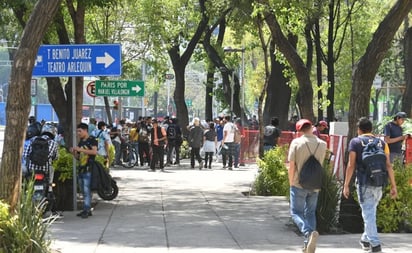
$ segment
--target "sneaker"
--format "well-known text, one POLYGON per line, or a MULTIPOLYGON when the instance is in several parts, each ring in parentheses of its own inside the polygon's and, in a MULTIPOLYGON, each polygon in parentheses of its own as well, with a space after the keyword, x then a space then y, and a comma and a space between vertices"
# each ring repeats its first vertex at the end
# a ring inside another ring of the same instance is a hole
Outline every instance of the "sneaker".
POLYGON ((202 160, 199 164, 199 169, 202 169, 203 167, 203 162, 202 160))
POLYGON ((57 211, 52 211, 51 215, 56 218, 64 218, 64 216, 61 212, 57 211))
POLYGON ((378 246, 372 246, 369 252, 382 252, 381 245, 376 245, 378 246))
POLYGON ((92 212, 90 211, 82 211, 77 214, 78 217, 87 218, 90 216, 92 216, 92 212))
POLYGON ((302 252, 305 253, 309 252, 307 251, 308 249, 307 250, 307 246, 305 243, 302 249, 302 252))
POLYGON ((359 242, 361 246, 361 248, 365 251, 369 251, 370 249, 370 243, 365 241, 360 240, 359 242))
POLYGON ((316 248, 317 239, 319 235, 320 234, 316 231, 312 231, 310 234, 307 246, 307 253, 314 253, 316 248))

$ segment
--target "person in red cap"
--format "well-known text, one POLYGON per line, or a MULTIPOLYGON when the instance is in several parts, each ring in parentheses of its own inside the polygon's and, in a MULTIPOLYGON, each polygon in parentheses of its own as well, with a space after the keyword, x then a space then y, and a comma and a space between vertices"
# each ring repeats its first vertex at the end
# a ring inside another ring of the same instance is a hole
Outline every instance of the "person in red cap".
POLYGON ((327 122, 322 120, 323 121, 319 121, 313 128, 313 134, 320 138, 320 134, 326 129, 328 129, 328 124, 327 122))
POLYGON ((304 236, 304 242, 303 253, 314 253, 316 248, 316 242, 319 234, 316 230, 316 211, 318 199, 318 196, 320 189, 304 189, 299 183, 299 176, 303 165, 312 153, 321 164, 322 164, 325 158, 327 145, 324 141, 314 135, 312 131, 312 122, 306 119, 301 119, 296 124, 296 130, 302 134, 300 137, 294 139, 291 143, 288 156, 289 164, 289 168, 288 172, 290 188, 290 211, 292 220, 297 226, 299 230, 304 236))

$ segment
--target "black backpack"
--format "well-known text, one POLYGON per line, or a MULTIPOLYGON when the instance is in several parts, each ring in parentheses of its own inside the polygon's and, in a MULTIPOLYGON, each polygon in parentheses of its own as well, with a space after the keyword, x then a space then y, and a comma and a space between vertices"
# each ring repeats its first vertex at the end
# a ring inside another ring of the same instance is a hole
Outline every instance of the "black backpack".
POLYGON ((386 156, 384 152, 384 144, 379 138, 373 137, 359 137, 361 141, 363 147, 362 152, 362 163, 359 167, 361 173, 360 175, 361 185, 366 185, 378 187, 385 187, 388 183, 388 174, 386 164, 386 156))
POLYGON ((32 151, 31 149, 30 157, 29 157, 32 164, 39 166, 45 166, 47 163, 49 159, 49 143, 48 138, 46 139, 41 137, 41 136, 37 136, 33 141, 31 145, 32 151))
POLYGON ((305 143, 310 153, 309 157, 305 162, 302 167, 299 176, 299 184, 305 189, 312 190, 316 189, 320 189, 322 185, 323 173, 323 167, 319 161, 318 161, 314 155, 318 149, 319 143, 318 143, 316 148, 314 152, 312 153, 307 143, 305 143))
POLYGON ((167 135, 168 139, 176 139, 176 134, 177 136, 176 129, 176 125, 172 124, 167 128, 167 135))

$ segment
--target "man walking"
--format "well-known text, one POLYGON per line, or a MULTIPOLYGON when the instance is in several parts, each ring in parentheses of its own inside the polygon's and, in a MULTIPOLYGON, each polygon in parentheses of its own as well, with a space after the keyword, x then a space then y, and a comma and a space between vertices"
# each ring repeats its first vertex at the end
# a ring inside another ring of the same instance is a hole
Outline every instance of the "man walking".
POLYGON ((200 171, 203 167, 203 161, 200 155, 200 148, 202 147, 203 143, 203 130, 200 126, 200 119, 198 118, 194 118, 193 123, 193 127, 192 125, 189 129, 189 138, 188 136, 189 147, 191 148, 190 153, 190 160, 191 168, 194 169, 195 167, 195 159, 198 161, 199 165, 199 169, 200 171))
POLYGON ((225 168, 226 162, 226 157, 228 161, 228 169, 231 170, 233 165, 235 152, 235 145, 234 141, 235 129, 236 131, 235 126, 231 121, 231 117, 229 116, 225 116, 225 120, 226 122, 223 129, 222 151, 223 159, 223 164, 225 168))
MULTIPOLYGON (((369 250, 369 252, 381 252, 381 243, 378 237, 376 222, 376 213, 377 207, 382 196, 382 186, 373 186, 367 184, 367 177, 364 169, 362 165, 362 152, 364 147, 363 138, 374 138, 372 133, 372 123, 367 117, 361 117, 358 122, 358 136, 352 139, 349 144, 349 158, 345 178, 343 193, 344 197, 348 199, 350 192, 349 186, 354 172, 356 170, 357 195, 358 195, 364 223, 364 230, 360 240, 361 247, 365 250, 369 250)), ((397 198, 397 190, 393 171, 389 156, 388 144, 382 142, 386 156, 386 168, 391 186, 390 194, 392 198, 397 198)))
POLYGON ((316 230, 316 211, 318 199, 319 189, 312 189, 314 190, 304 189, 299 183, 299 176, 303 165, 312 153, 322 165, 326 152, 326 142, 316 137, 312 132, 312 123, 306 119, 301 119, 296 124, 296 130, 302 133, 302 136, 293 140, 290 145, 288 157, 289 163, 289 170, 288 170, 290 189, 290 211, 292 219, 304 237, 304 242, 303 253, 311 253, 315 252, 317 239, 319 234, 316 230))

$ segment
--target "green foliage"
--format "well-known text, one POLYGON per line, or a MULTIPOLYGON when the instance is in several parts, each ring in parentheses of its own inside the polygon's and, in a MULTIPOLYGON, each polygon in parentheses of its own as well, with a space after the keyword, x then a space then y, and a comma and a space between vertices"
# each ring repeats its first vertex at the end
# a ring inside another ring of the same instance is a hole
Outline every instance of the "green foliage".
POLYGON ((58 179, 63 182, 68 179, 72 179, 73 177, 73 157, 71 153, 67 151, 67 149, 63 147, 59 147, 58 154, 58 159, 55 160, 52 165, 53 165, 54 170, 60 174, 58 179))
MULTIPOLYGON (((325 160, 323 166, 325 169, 324 174, 324 178, 321 190, 319 194, 318 200, 317 213, 316 211, 317 219, 317 230, 321 233, 329 233, 333 230, 337 228, 338 221, 339 217, 339 213, 337 209, 339 203, 341 191, 340 192, 341 187, 339 183, 336 179, 336 177, 333 173, 333 169, 327 160, 325 160)), ((326 158, 329 159, 329 153, 326 158)))
POLYGON ((183 142, 180 148, 180 159, 185 159, 190 158, 190 155, 189 144, 187 140, 183 140, 183 142))
POLYGON ((287 144, 284 146, 275 148, 265 152, 263 159, 258 161, 260 171, 255 181, 254 186, 255 192, 257 195, 268 196, 287 196, 289 190, 288 173, 287 168, 285 163, 286 159, 286 155, 288 148, 287 144))
POLYGON ((16 208, 13 213, 9 212, 9 206, 6 204, 0 201, 0 252, 9 253, 17 252, 26 253, 47 253, 51 252, 50 245, 51 241, 47 235, 47 231, 53 219, 43 219, 42 216, 45 208, 45 204, 36 204, 32 201, 33 191, 33 179, 25 185, 20 197, 20 203, 16 208))
MULTIPOLYGON (((58 159, 56 159, 53 163, 53 167, 56 173, 57 171, 59 175, 59 176, 58 180, 63 182, 68 179, 72 179, 73 177, 73 157, 71 153, 67 151, 67 149, 63 147, 59 147, 58 154, 58 159)), ((113 162, 115 154, 115 150, 113 145, 111 145, 109 149, 109 165, 113 162)), ((103 166, 105 165, 103 156, 96 155, 96 161, 100 162, 103 166)))
POLYGON ((399 232, 404 225, 412 224, 412 188, 411 184, 412 176, 412 165, 407 166, 406 169, 399 161, 394 163, 394 168, 395 180, 397 185, 398 197, 397 199, 391 199, 390 192, 390 184, 384 191, 383 196, 379 204, 377 211, 377 225, 381 230, 383 232, 399 232))

